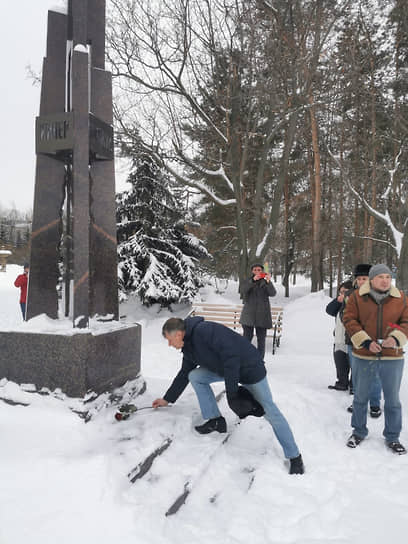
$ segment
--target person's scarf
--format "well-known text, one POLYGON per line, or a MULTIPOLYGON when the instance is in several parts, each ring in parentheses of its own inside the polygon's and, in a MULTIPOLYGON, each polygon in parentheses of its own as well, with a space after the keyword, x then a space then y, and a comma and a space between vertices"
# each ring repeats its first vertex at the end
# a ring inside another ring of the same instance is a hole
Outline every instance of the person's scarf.
POLYGON ((379 305, 381 304, 383 300, 389 296, 390 292, 390 290, 388 290, 384 292, 380 292, 375 290, 371 287, 370 289, 370 293, 369 293, 372 299, 379 305))

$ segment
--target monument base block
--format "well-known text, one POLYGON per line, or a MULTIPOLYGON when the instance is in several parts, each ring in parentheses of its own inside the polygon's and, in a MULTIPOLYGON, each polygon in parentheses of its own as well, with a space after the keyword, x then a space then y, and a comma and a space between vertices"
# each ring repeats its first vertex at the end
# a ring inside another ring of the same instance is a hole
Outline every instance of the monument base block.
POLYGON ((53 390, 59 388, 70 397, 84 397, 87 392, 93 391, 99 394, 121 386, 127 381, 136 378, 140 372, 141 340, 141 325, 135 324, 128 327, 97 334, 83 332, 71 335, 19 332, 0 332, 0 377, 21 384, 34 384, 37 389, 46 388, 53 390))

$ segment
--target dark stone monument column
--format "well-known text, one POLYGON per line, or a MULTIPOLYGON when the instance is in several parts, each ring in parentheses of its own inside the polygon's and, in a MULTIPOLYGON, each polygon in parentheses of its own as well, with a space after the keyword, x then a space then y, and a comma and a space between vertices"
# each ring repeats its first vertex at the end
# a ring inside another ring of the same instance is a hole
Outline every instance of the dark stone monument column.
POLYGON ((73 316, 74 326, 86 327, 90 316, 98 315, 118 319, 115 185, 113 154, 112 107, 112 75, 104 69, 105 39, 105 0, 69 0, 67 15, 49 13, 49 46, 44 65, 53 68, 49 78, 44 74, 42 104, 46 110, 41 110, 37 123, 37 157, 38 166, 35 199, 30 283, 27 306, 27 319, 43 313, 53 318, 57 318, 57 267, 63 224, 61 216, 64 199, 66 212, 64 244, 65 303, 65 314, 73 316), (69 298, 73 279, 73 300, 69 298))
MULTIPOLYGON (((91 254, 90 266, 91 282, 91 314, 112 315, 114 319, 118 319, 117 286, 111 280, 112 276, 117 274, 116 231, 116 215, 115 200, 110 197, 114 191, 114 161, 94 161, 91 166, 90 173, 92 190, 91 213, 91 230, 90 234, 91 254)), ((91 75, 93 85, 91 95, 91 110, 95 116, 109 125, 112 124, 112 82, 110 73, 94 68, 91 75), (100 92, 95 92, 96 88, 100 92)))
POLYGON ((89 260, 90 250, 89 241, 90 215, 89 157, 89 115, 88 58, 87 52, 76 50, 82 46, 76 45, 72 55, 72 106, 74 114, 74 138, 72 171, 73 187, 73 253, 74 275, 73 317, 75 326, 86 327, 88 323, 89 309, 89 260))
POLYGON ((0 376, 22 383, 33 383, 40 387, 59 388, 71 395, 82 396, 90 389, 99 392, 115 387, 137 376, 140 371, 141 328, 138 324, 122 325, 118 323, 118 303, 115 192, 112 114, 112 75, 104 69, 105 41, 105 0, 68 0, 68 15, 49 11, 47 49, 43 71, 40 114, 36 121, 36 144, 37 162, 27 310, 28 321, 42 313, 57 320, 59 275, 62 269, 66 295, 61 302, 65 316, 72 316, 73 328, 86 329, 92 317, 98 328, 98 319, 113 323, 108 333, 97 330, 94 334, 82 330, 81 334, 5 333, 0 332, 0 350, 5 356, 0 363, 0 376))
MULTIPOLYGON (((64 197, 64 184, 65 170, 64 163, 44 154, 37 154, 31 245, 30 270, 30 284, 35 285, 35 289, 30 289, 30 298, 27 308, 27 319, 44 312, 51 318, 57 318, 58 312, 57 287, 58 273, 58 251, 60 243, 62 225, 61 213, 64 197)), ((42 83, 40 106, 40 115, 43 119, 65 111, 67 21, 66 15, 49 11, 48 18, 47 53, 43 62, 42 83)), ((47 130, 44 121, 43 130, 47 130)), ((48 123, 48 128, 51 132, 52 128, 48 123)))

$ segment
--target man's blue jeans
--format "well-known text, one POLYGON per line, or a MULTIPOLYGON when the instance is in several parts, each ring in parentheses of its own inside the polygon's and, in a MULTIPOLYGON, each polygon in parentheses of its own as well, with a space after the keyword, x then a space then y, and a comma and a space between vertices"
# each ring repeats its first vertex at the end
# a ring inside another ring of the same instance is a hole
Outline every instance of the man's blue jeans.
POLYGON ((400 386, 403 373, 404 359, 388 360, 376 359, 374 356, 372 360, 362 359, 354 356, 353 367, 353 376, 354 392, 353 411, 351 423, 355 434, 361 438, 365 438, 368 434, 367 423, 367 407, 370 391, 370 385, 374 374, 378 373, 382 386, 384 398, 384 416, 385 424, 383 435, 387 442, 399 441, 399 437, 402 426, 402 422, 401 405, 399 397, 400 386))
MULTIPOLYGON (((371 385, 370 384, 369 401, 370 407, 380 407, 381 401, 381 394, 382 388, 380 379, 378 373, 373 373, 371 385)), ((354 390, 353 367, 353 360, 354 356, 352 352, 352 346, 349 344, 348 349, 349 360, 351 369, 353 388, 354 390)))
MULTIPOLYGON (((251 392, 254 397, 263 407, 265 411, 265 417, 271 425, 275 435, 282 447, 286 458, 290 459, 299 456, 299 451, 288 423, 273 400, 266 376, 263 380, 254 384, 241 384, 251 392)), ((199 367, 189 372, 189 380, 196 393, 199 403, 203 419, 209 419, 216 418, 221 416, 213 391, 210 385, 212 382, 224 381, 223 377, 210 371, 203 367, 199 367)))

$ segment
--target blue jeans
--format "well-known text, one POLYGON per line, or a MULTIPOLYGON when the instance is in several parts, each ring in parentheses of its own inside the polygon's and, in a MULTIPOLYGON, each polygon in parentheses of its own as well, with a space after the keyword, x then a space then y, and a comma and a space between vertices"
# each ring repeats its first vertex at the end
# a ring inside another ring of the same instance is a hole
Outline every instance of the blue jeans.
MULTIPOLYGON (((299 456, 299 451, 288 423, 283 415, 273 401, 267 378, 266 377, 260 381, 254 384, 241 384, 251 392, 254 397, 263 407, 265 411, 265 418, 271 425, 276 437, 283 449, 285 457, 289 459, 299 456)), ((213 391, 209 384, 215 382, 224 381, 223 377, 203 367, 199 367, 189 372, 189 380, 196 393, 199 403, 203 419, 211 419, 221 416, 213 391)))
MULTIPOLYGON (((369 397, 369 401, 370 407, 380 407, 381 401, 381 393, 382 389, 381 382, 379 376, 377 372, 372 375, 372 380, 370 388, 369 397)), ((354 356, 352 352, 352 347, 350 344, 348 347, 349 360, 352 374, 351 379, 352 379, 353 387, 354 389, 353 368, 353 360, 354 356)))
POLYGON ((367 407, 370 391, 370 385, 374 375, 378 373, 382 386, 384 397, 384 416, 385 424, 383 435, 387 442, 398 441, 402 426, 402 420, 401 405, 399 397, 399 393, 404 364, 404 359, 389 360, 383 360, 374 358, 371 360, 362 359, 354 356, 353 367, 353 376, 354 392, 353 411, 351 424, 354 429, 354 433, 361 438, 365 438, 368 434, 367 423, 367 407))
POLYGON ((26 303, 20 302, 20 307, 22 312, 23 318, 24 321, 26 318, 26 303))

